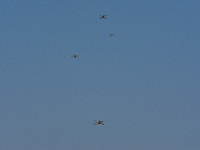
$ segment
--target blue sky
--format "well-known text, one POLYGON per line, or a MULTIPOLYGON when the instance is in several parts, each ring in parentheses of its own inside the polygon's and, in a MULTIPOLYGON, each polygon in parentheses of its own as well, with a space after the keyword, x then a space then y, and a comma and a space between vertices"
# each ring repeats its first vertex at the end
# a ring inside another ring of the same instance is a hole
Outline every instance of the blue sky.
POLYGON ((0 0, 0 7, 0 121, 0 150, 7 150, 90 150, 122 150, 200 150, 200 121, 199 117, 200 111, 200 31, 200 1, 196 0, 167 1, 161 0, 92 0, 37 0, 31 1, 19 0, 0 0), (105 120, 105 126, 93 126, 93 120, 105 120), (106 20, 98 18, 103 14, 108 15, 106 20), (70 56, 77 53, 80 58, 74 59, 70 56), (114 33, 114 37, 109 37, 109 33, 114 33))

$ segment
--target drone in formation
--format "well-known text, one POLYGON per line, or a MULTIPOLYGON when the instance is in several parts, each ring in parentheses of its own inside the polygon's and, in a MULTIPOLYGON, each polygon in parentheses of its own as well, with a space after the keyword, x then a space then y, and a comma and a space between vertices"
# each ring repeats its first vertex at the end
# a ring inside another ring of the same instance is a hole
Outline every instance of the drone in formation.
POLYGON ((106 16, 108 15, 100 15, 100 19, 106 19, 106 16))
MULTIPOLYGON (((108 19, 105 17, 109 15, 100 15, 100 19, 108 19)), ((74 55, 73 53, 72 58, 79 58, 79 55, 75 54, 74 55)), ((114 34, 112 33, 110 33, 109 36, 110 37, 114 36, 114 34)), ((100 120, 101 124, 103 121, 101 122, 100 120)), ((98 124, 99 124, 99 123, 98 122, 98 124)))
POLYGON ((96 125, 104 125, 103 121, 96 121, 94 120, 95 123, 92 124, 96 125))
MULTIPOLYGON (((97 122, 95 119, 93 124, 96 125, 104 125, 103 121, 104 123, 104 121, 97 120, 97 122)), ((75 59, 75 58, 79 58, 79 55, 75 54, 74 53, 71 57, 75 59)), ((105 17, 109 15, 100 15, 100 19, 108 19, 105 17)), ((114 34, 112 33, 110 33, 109 36, 110 37, 114 36, 114 34)))

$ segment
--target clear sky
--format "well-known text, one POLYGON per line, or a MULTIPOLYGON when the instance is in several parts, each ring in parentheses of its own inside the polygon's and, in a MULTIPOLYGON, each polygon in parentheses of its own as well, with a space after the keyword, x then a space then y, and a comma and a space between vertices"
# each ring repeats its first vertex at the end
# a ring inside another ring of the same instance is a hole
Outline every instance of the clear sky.
POLYGON ((0 150, 7 150, 200 150, 200 19, 200 0, 194 0, 0 0, 0 150), (93 126, 93 120, 105 120, 105 125, 93 126), (108 15, 106 20, 98 18, 103 14, 108 15), (80 56, 76 59, 72 58, 73 53, 80 56), (114 36, 108 37, 111 32, 114 36))

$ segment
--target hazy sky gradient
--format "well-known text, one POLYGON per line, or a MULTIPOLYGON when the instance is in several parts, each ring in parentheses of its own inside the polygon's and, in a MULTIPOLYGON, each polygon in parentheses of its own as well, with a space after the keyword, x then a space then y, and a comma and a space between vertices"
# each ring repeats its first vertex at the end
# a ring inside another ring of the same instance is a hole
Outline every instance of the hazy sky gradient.
POLYGON ((89 0, 0 0, 0 150, 7 150, 142 150, 200 150, 200 19, 200 0, 89 0), (105 120, 105 126, 93 126, 93 120, 105 120), (99 19, 100 14, 107 14, 107 20, 99 19), (70 56, 77 53, 80 58, 74 59, 70 56), (114 37, 109 37, 109 33, 114 33, 114 37))

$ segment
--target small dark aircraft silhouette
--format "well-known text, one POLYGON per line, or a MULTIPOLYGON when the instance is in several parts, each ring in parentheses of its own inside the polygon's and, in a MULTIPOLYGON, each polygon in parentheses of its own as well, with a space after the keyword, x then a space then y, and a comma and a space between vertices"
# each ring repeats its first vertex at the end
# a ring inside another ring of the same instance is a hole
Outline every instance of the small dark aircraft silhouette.
POLYGON ((100 19, 106 19, 106 16, 108 15, 100 15, 100 19))
POLYGON ((75 54, 74 53, 72 57, 74 58, 78 58, 79 56, 75 54))
POLYGON ((93 120, 96 122, 92 124, 96 125, 100 125, 100 124, 104 125, 103 121, 97 121, 93 120))
POLYGON ((110 36, 110 37, 115 35, 112 33, 108 35, 110 36))

